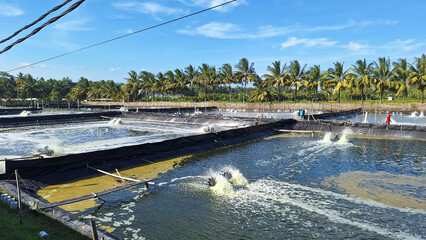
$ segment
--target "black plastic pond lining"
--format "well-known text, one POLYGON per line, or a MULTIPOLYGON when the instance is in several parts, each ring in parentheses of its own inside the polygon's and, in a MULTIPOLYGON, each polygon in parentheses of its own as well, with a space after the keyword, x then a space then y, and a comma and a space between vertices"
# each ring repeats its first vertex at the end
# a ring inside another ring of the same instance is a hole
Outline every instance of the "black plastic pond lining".
POLYGON ((303 119, 308 120, 313 118, 314 120, 317 119, 326 119, 335 117, 340 116, 348 116, 356 114, 363 111, 362 110, 361 108, 357 109, 349 110, 345 111, 327 112, 322 113, 318 114, 308 114, 303 116, 303 119))
POLYGON ((36 115, 31 116, 6 118, 0 118, 0 128, 25 126, 42 125, 54 124, 69 123, 100 120, 108 120, 109 117, 117 117, 121 115, 121 112, 96 112, 92 113, 84 113, 68 114, 48 115, 34 116, 36 115))
POLYGON ((293 125, 297 121, 290 119, 276 122, 212 133, 182 137, 175 139, 153 143, 137 144, 118 148, 99 151, 68 155, 50 158, 11 160, 7 160, 6 165, 6 174, 0 175, 0 178, 8 178, 17 168, 23 178, 35 180, 47 184, 57 184, 94 174, 93 170, 87 168, 87 164, 108 171, 112 171, 116 168, 119 169, 128 168, 140 165, 195 153, 254 140, 278 134, 274 129, 279 128, 284 128, 293 125))

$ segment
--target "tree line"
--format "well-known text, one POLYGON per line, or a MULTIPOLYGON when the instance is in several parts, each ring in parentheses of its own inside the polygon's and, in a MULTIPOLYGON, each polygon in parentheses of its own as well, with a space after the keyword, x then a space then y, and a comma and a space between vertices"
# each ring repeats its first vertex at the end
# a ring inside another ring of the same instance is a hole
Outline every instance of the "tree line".
POLYGON ((116 83, 112 80, 91 81, 82 76, 76 83, 67 77, 60 80, 43 78, 37 79, 31 75, 20 73, 15 76, 0 71, 0 98, 7 101, 16 98, 34 98, 47 102, 52 101, 58 103, 64 99, 71 101, 93 100, 132 101, 213 101, 246 102, 319 101, 336 101, 340 103, 342 97, 347 101, 379 100, 381 104, 386 94, 395 94, 405 103, 407 99, 424 102, 424 95, 426 83, 426 64, 425 53, 420 57, 415 57, 411 64, 406 58, 401 58, 394 62, 384 57, 368 63, 365 59, 357 61, 349 67, 342 62, 336 61, 331 68, 323 71, 319 65, 308 67, 297 60, 286 63, 275 61, 267 68, 267 73, 259 77, 254 67, 254 63, 245 58, 240 59, 238 63, 233 66, 227 63, 218 68, 204 63, 198 67, 190 65, 183 69, 177 69, 155 74, 148 71, 137 72, 133 70, 129 72, 125 83, 116 83))

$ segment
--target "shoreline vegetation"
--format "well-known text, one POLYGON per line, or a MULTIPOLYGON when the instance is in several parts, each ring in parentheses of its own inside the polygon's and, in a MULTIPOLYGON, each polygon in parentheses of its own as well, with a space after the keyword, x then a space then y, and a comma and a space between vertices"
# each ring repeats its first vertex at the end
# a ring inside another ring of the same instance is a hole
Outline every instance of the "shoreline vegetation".
POLYGON ((20 226, 18 209, 12 210, 5 204, 1 202, 0 205, 0 239, 9 240, 21 240, 41 239, 38 232, 45 231, 51 239, 77 240, 90 239, 80 233, 66 226, 59 222, 30 209, 23 203, 23 225, 20 226))
POLYGON ((286 63, 275 61, 266 69, 267 73, 261 76, 255 72, 255 64, 246 58, 242 58, 234 66, 228 63, 217 68, 206 63, 198 67, 190 65, 183 69, 176 69, 165 72, 153 73, 146 71, 137 72, 133 70, 129 72, 125 83, 116 83, 112 80, 105 80, 93 81, 82 76, 76 83, 66 76, 60 80, 54 79, 35 78, 30 74, 25 74, 21 72, 16 75, 0 72, 0 91, 1 107, 22 105, 55 107, 55 105, 76 103, 80 106, 81 102, 108 101, 125 103, 134 102, 207 102, 244 104, 249 103, 362 103, 384 103, 388 102, 402 103, 419 103, 424 104, 424 94, 426 90, 426 56, 422 54, 411 62, 404 57, 392 62, 389 58, 383 57, 371 62, 361 59, 350 65, 343 62, 334 62, 332 67, 326 70, 322 69, 319 65, 309 66, 296 60, 286 63), (393 98, 392 102, 388 101, 388 97, 393 98))

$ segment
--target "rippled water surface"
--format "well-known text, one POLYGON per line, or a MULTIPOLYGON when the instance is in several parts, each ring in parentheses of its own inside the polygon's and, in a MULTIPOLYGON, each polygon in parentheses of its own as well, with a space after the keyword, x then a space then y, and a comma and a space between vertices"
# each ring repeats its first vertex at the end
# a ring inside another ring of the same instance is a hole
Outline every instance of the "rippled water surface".
POLYGON ((373 123, 385 123, 388 115, 391 114, 391 124, 402 125, 409 125, 426 126, 426 118, 423 113, 414 112, 410 113, 405 113, 391 112, 387 113, 381 112, 367 112, 359 113, 355 115, 347 116, 340 116, 333 119, 345 120, 354 122, 373 123))
POLYGON ((47 146, 55 151, 55 155, 60 155, 93 151, 104 149, 114 148, 122 146, 140 144, 165 140, 194 134, 198 134, 200 126, 193 125, 148 123, 136 121, 123 121, 117 118, 115 124, 112 122, 105 122, 85 123, 37 126, 2 130, 0 133, 0 156, 17 156, 28 155, 39 148, 47 146))
POLYGON ((141 187, 104 196, 105 203, 89 215, 121 237, 127 239, 311 239, 426 239, 426 201, 425 197, 426 179, 425 175, 426 153, 424 141, 408 140, 357 138, 335 143, 321 137, 297 136, 295 137, 278 137, 213 151, 191 157, 180 167, 165 173, 146 196, 141 187), (211 176, 218 176, 220 170, 230 171, 237 180, 233 179, 233 185, 218 178, 218 187, 214 189, 202 184, 211 176), (249 184, 242 183, 238 180, 245 179, 249 184))

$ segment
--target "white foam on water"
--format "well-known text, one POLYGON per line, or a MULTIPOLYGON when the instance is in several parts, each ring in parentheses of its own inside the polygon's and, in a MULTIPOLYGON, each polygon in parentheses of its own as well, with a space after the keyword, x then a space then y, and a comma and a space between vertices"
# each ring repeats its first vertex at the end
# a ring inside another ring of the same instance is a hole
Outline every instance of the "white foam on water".
POLYGON ((421 112, 419 116, 420 117, 424 117, 424 112, 421 112))
POLYGON ((214 177, 216 181, 216 184, 209 189, 211 189, 213 193, 220 195, 230 195, 234 194, 234 189, 232 185, 226 178, 219 174, 216 174, 211 177, 214 177))
POLYGON ((232 184, 236 186, 247 186, 248 184, 248 182, 246 178, 241 174, 239 170, 231 166, 225 166, 222 171, 228 172, 231 173, 232 177, 229 181, 232 184))
POLYGON ((121 118, 114 118, 110 120, 108 124, 113 125, 118 125, 123 124, 123 122, 121 118))
POLYGON ((368 112, 365 112, 365 114, 364 118, 363 123, 368 123, 368 118, 367 120, 368 116, 368 112))
POLYGON ((24 117, 32 115, 33 114, 29 111, 23 110, 25 111, 23 111, 18 115, 20 116, 24 116, 24 117))
MULTIPOLYGON (((324 217, 337 224, 344 224, 356 227, 367 231, 374 232, 380 235, 397 239, 421 239, 421 236, 415 235, 396 229, 389 229, 364 219, 351 218, 346 212, 354 212, 356 216, 358 212, 348 207, 344 203, 340 203, 335 199, 341 199, 365 206, 396 209, 418 215, 419 211, 414 211, 392 207, 372 201, 363 201, 358 198, 312 188, 295 184, 291 184, 273 180, 261 179, 249 185, 251 188, 241 191, 238 197, 230 198, 236 206, 244 206, 255 211, 268 211, 285 212, 287 216, 289 209, 285 208, 286 204, 324 217), (339 210, 342 208, 347 210, 339 210)), ((291 219, 297 222, 297 219, 291 219)))
POLYGON ((411 113, 410 117, 417 117, 418 112, 416 111, 415 111, 411 113))

